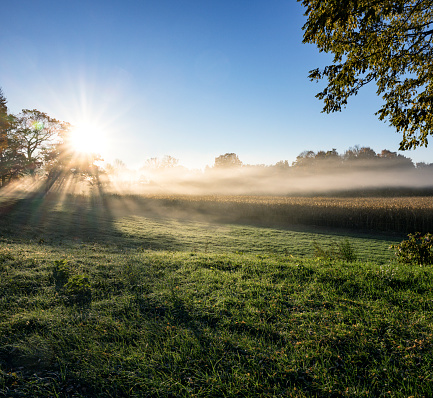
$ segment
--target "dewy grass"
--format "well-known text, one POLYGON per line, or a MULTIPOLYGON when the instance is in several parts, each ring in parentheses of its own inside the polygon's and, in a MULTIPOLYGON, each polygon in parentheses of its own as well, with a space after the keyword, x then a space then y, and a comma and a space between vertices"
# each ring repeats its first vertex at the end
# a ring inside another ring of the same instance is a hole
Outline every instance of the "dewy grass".
POLYGON ((313 242, 315 251, 315 256, 321 258, 330 260, 337 259, 349 262, 354 262, 357 258, 357 254, 355 249, 352 243, 346 238, 342 241, 338 242, 332 242, 329 248, 324 248, 321 244, 316 241, 313 242))
POLYGON ((59 247, 45 247, 41 258, 40 246, 8 243, 8 248, 17 254, 7 276, 2 273, 1 320, 1 385, 7 396, 48 396, 55 391, 62 396, 198 396, 394 396, 428 396, 432 394, 433 337, 432 332, 432 269, 413 266, 395 267, 391 273, 371 263, 325 262, 313 259, 289 258, 283 255, 221 254, 128 250, 127 254, 116 248, 100 245, 95 252, 90 244, 62 250, 70 265, 79 270, 84 266, 92 282, 92 301, 88 307, 67 305, 57 296, 51 269, 59 254, 59 247))
MULTIPOLYGON (((277 397, 433 397, 433 267, 397 264, 391 261, 347 261, 313 258, 311 239, 308 246, 311 252, 301 256, 283 251, 298 246, 307 247, 308 236, 276 229, 221 225, 187 223, 171 220, 129 217, 113 219, 100 234, 89 238, 85 220, 76 228, 74 235, 55 238, 56 223, 50 224, 44 231, 2 234, 0 247, 0 397, 236 397, 240 396, 277 397), (91 289, 91 300, 65 302, 62 290, 73 276, 84 277, 75 281, 78 288, 91 289), (57 267, 68 270, 60 289, 52 272, 57 267)), ((368 239, 358 240, 350 236, 356 247, 368 249, 368 239)))

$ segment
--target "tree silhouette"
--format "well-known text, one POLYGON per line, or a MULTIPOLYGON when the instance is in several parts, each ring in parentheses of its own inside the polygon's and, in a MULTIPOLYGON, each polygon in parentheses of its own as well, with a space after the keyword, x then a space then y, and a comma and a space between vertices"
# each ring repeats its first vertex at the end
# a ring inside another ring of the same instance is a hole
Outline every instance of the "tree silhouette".
POLYGON ((19 142, 13 130, 15 120, 14 117, 8 114, 6 97, 5 97, 1 88, 0 89, 0 187, 4 187, 11 179, 16 178, 21 174, 24 168, 24 158, 20 151, 20 147, 19 142))
POLYGON ((1 88, 0 89, 0 178, 1 178, 0 182, 0 186, 4 186, 6 182, 6 166, 5 164, 6 160, 6 156, 5 152, 8 145, 7 133, 8 127, 9 129, 8 122, 7 105, 7 101, 5 97, 1 88))
POLYGON ((179 160, 169 155, 165 155, 162 159, 156 157, 148 159, 145 162, 143 169, 157 170, 161 170, 170 169, 176 167, 178 164, 179 160))
POLYGON ((26 170, 30 175, 34 176, 37 169, 41 167, 43 163, 45 154, 49 149, 53 145, 60 139, 59 133, 65 129, 62 123, 46 114, 35 109, 31 110, 25 109, 16 117, 14 127, 16 139, 19 141, 21 152, 25 158, 25 164, 26 170))
POLYGON ((217 168, 227 168, 238 167, 242 166, 242 163, 238 157, 235 153, 226 153, 215 158, 215 163, 214 167, 217 168))

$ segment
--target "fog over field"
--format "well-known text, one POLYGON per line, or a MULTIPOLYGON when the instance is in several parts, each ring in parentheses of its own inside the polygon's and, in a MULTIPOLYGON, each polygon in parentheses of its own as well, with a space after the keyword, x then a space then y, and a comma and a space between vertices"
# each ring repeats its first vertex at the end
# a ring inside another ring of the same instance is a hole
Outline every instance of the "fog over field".
MULTIPOLYGON (((309 170, 275 170, 275 168, 251 166, 247 167, 226 169, 189 170, 181 167, 159 170, 143 170, 137 171, 125 170, 111 174, 102 172, 96 177, 76 175, 69 175, 59 178, 50 188, 50 192, 58 192, 80 194, 87 194, 96 189, 102 193, 131 194, 135 195, 146 194, 212 195, 276 195, 280 196, 315 195, 360 191, 391 190, 401 189, 406 190, 427 190, 433 187, 433 168, 389 169, 322 170, 317 171, 309 170)), ((41 178, 23 178, 10 184, 2 189, 1 194, 4 195, 19 190, 32 191, 45 189, 46 180, 41 178)))
POLYGON ((208 195, 220 194, 229 195, 290 195, 321 194, 345 191, 403 188, 408 189, 427 189, 433 186, 433 168, 396 170, 381 169, 355 170, 325 170, 319 171, 299 170, 281 171, 268 167, 247 167, 227 169, 208 169, 204 171, 193 171, 181 168, 176 168, 165 170, 126 171, 113 175, 101 175, 100 179, 107 191, 122 194, 168 193, 175 194, 208 195))

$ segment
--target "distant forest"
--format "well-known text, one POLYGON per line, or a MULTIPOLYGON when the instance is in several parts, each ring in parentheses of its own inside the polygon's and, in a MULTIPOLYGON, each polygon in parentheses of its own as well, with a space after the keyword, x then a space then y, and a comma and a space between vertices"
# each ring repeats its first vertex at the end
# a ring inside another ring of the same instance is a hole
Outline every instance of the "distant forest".
POLYGON ((215 159, 214 167, 220 168, 235 167, 271 167, 279 170, 298 169, 307 169, 318 172, 324 171, 328 172, 334 169, 346 169, 353 170, 354 168, 367 169, 377 169, 381 168, 390 169, 400 169, 431 168, 433 171, 433 164, 427 164, 423 162, 414 164, 410 158, 385 149, 378 153, 369 147, 363 147, 355 146, 340 154, 334 149, 326 151, 305 151, 298 155, 295 161, 290 164, 288 160, 282 160, 271 166, 259 165, 244 165, 236 154, 232 153, 228 153, 220 156, 215 159))

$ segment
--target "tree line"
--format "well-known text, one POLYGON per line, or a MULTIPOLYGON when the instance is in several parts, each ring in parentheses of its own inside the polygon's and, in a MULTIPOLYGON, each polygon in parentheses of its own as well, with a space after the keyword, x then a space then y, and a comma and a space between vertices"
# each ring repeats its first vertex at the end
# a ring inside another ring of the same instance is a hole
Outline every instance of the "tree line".
MULTIPOLYGON (((361 168, 396 168, 398 169, 405 168, 409 169, 431 167, 433 170, 433 164, 427 164, 423 162, 415 163, 409 158, 395 152, 385 149, 378 153, 369 147, 363 147, 355 146, 345 151, 343 154, 339 154, 334 147, 332 150, 325 151, 321 150, 316 152, 309 150, 304 151, 297 156, 295 161, 282 160, 272 165, 258 164, 253 165, 242 162, 236 153, 226 153, 215 158, 213 166, 207 166, 207 170, 214 169, 219 170, 237 168, 275 168, 281 170, 309 169, 328 170, 334 168, 346 169, 361 168)), ((146 160, 142 169, 150 169, 155 170, 170 169, 179 167, 179 160, 171 156, 166 155, 162 158, 151 158, 146 160)), ((121 162, 125 168, 125 166, 122 161, 118 160, 114 164, 121 162)), ((114 167, 109 164, 109 168, 114 167)))
MULTIPOLYGON (((325 172, 351 170, 380 170, 397 171, 415 169, 431 169, 433 172, 433 164, 422 162, 414 163, 410 158, 392 151, 385 149, 377 153, 369 147, 363 147, 355 146, 350 148, 340 155, 335 148, 327 151, 322 150, 315 152, 311 150, 304 151, 297 156, 295 161, 282 160, 272 165, 258 164, 247 164, 242 161, 236 153, 226 153, 215 158, 213 166, 206 166, 206 171, 216 170, 241 169, 247 169, 283 171, 300 171, 325 172)), ((156 157, 145 160, 143 165, 139 171, 159 171, 180 170, 186 168, 179 164, 179 160, 172 156, 167 155, 161 158, 156 157)), ((108 174, 118 174, 128 170, 123 161, 117 159, 111 164, 107 164, 104 171, 108 174)))
POLYGON ((226 153, 215 158, 214 169, 241 168, 274 168, 280 170, 302 170, 319 171, 365 169, 385 169, 389 170, 394 169, 399 170, 403 169, 426 168, 433 168, 433 164, 427 164, 423 162, 415 163, 409 158, 395 152, 385 149, 378 153, 369 147, 362 147, 357 146, 347 149, 343 154, 339 154, 335 148, 327 151, 322 150, 315 152, 311 150, 304 151, 297 156, 296 160, 290 163, 288 160, 282 160, 273 165, 267 166, 262 164, 254 165, 244 164, 235 153, 226 153))
POLYGON ((68 122, 63 122, 51 117, 45 113, 37 110, 23 109, 19 114, 15 115, 8 112, 6 97, 0 87, 0 187, 4 187, 12 181, 27 176, 34 178, 39 177, 46 178, 47 189, 60 177, 68 174, 81 175, 90 175, 94 176, 98 174, 98 168, 94 163, 100 157, 95 154, 88 155, 78 154, 73 150, 69 139, 72 126, 68 122))

